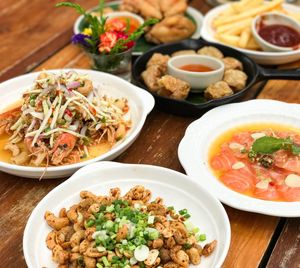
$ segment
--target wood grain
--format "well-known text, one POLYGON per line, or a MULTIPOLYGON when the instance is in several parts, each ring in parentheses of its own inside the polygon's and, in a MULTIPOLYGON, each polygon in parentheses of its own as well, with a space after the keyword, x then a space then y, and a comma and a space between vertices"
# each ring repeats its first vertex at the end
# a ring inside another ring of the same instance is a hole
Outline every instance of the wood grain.
MULTIPOLYGON (((273 250, 269 261, 267 265, 268 268, 278 267, 279 268, 300 268, 300 219, 298 218, 296 219, 288 219, 280 236, 273 250)), ((268 81, 263 91, 259 94, 258 98, 265 99, 271 99, 278 100, 291 103, 300 103, 300 83, 297 81, 288 81, 272 80, 268 81)), ((294 63, 285 65, 280 68, 295 68, 300 66, 300 62, 296 62, 294 63)))
MULTIPOLYGON (((57 51, 70 42, 73 24, 78 15, 73 9, 67 8, 55 8, 55 4, 60 0, 49 0, 45 1, 35 0, 27 1, 29 0, 5 0, 0 2, 0 37, 1 41, 0 52, 0 82, 17 75, 29 71, 57 51)), ((90 8, 98 4, 98 0, 78 0, 73 2, 79 3, 86 8, 90 8)))
POLYGON ((300 268, 300 218, 296 219, 288 219, 280 236, 277 242, 267 265, 267 268, 271 268, 275 267, 282 268, 300 268))

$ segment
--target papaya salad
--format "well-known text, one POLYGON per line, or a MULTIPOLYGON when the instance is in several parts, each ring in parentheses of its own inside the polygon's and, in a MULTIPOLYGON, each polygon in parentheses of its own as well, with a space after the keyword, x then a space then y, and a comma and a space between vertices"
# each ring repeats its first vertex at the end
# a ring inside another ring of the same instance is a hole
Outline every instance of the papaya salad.
POLYGON ((22 105, 0 115, 0 138, 6 141, 1 149, 10 152, 10 162, 19 165, 27 165, 41 167, 55 166, 75 163, 98 156, 90 155, 93 147, 105 144, 108 151, 116 142, 123 139, 130 128, 131 122, 128 115, 129 107, 126 99, 117 99, 102 95, 101 88, 97 89, 87 75, 73 71, 59 73, 41 72, 31 87, 24 92, 22 105))
POLYGON ((46 245, 52 252, 52 259, 59 267, 118 268, 186 268, 192 265, 199 265, 202 257, 207 257, 213 253, 218 242, 214 240, 201 246, 200 243, 206 241, 206 235, 200 232, 199 228, 195 227, 190 220, 190 215, 186 209, 182 209, 177 212, 174 208, 164 205, 162 198, 158 197, 151 202, 151 191, 140 185, 132 187, 123 197, 119 188, 112 188, 109 195, 96 195, 88 191, 80 191, 81 201, 68 209, 62 208, 57 216, 50 211, 46 211, 44 217, 51 229, 46 238, 46 245))

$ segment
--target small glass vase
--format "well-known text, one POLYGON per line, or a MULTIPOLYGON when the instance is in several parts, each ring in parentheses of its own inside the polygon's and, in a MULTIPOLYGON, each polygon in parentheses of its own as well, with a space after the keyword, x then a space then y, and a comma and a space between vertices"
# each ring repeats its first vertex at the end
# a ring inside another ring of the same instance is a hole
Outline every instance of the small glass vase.
POLYGON ((132 54, 132 48, 117 54, 108 55, 106 54, 101 54, 99 55, 95 54, 87 53, 90 59, 91 59, 92 67, 95 71, 96 70, 109 73, 115 75, 128 81, 132 80, 131 79, 131 68, 132 62, 131 64, 132 54))

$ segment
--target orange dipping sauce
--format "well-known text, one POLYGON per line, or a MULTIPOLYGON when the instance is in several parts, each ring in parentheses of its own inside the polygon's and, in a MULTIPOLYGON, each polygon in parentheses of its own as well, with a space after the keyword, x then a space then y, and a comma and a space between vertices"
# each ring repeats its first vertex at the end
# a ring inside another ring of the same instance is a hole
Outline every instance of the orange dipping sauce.
POLYGON ((179 69, 192 72, 209 72, 215 70, 212 68, 204 65, 198 64, 186 64, 188 65, 184 65, 180 67, 179 68, 179 69))
POLYGON ((129 21, 129 25, 128 32, 126 33, 130 34, 132 33, 140 26, 140 22, 136 19, 130 16, 119 16, 121 17, 116 17, 108 19, 106 26, 107 30, 112 31, 110 30, 122 31, 126 31, 127 21, 129 21))

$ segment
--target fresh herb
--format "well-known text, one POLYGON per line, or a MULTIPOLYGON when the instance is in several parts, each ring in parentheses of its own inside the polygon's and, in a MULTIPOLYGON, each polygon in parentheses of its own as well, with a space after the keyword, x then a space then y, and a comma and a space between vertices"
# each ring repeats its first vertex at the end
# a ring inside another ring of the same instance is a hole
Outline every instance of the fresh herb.
MULTIPOLYGON (((107 19, 108 18, 103 16, 103 10, 105 2, 104 0, 100 0, 98 9, 100 13, 100 17, 94 16, 89 13, 83 8, 78 4, 69 2, 64 2, 58 3, 57 2, 56 7, 63 7, 61 6, 74 8, 80 15, 83 15, 86 20, 89 24, 92 31, 91 32, 91 37, 87 36, 83 37, 84 43, 81 43, 84 47, 88 49, 90 53, 97 53, 99 40, 99 36, 105 32, 105 24, 107 19), (88 47, 84 44, 89 44, 89 46, 88 47)), ((77 43, 80 44, 79 42, 77 43)))
POLYGON ((271 154, 279 150, 286 150, 291 152, 296 155, 300 155, 300 146, 297 145, 293 143, 293 141, 289 138, 284 138, 286 139, 273 137, 268 136, 264 136, 256 140, 253 144, 251 150, 254 154, 271 154))

